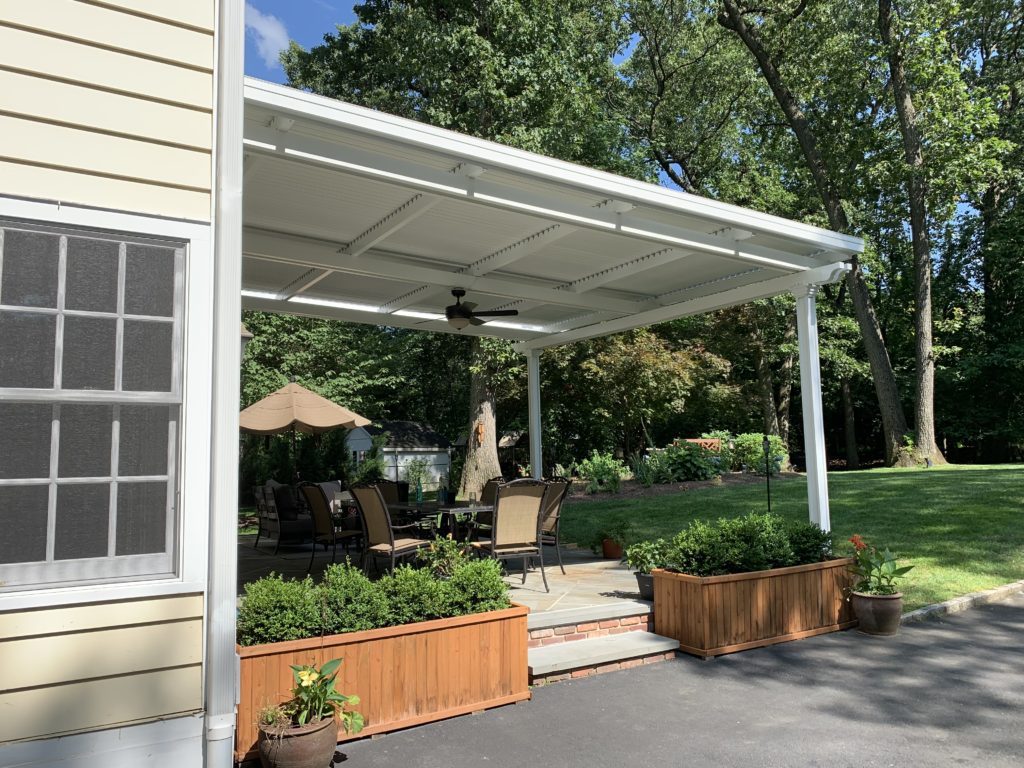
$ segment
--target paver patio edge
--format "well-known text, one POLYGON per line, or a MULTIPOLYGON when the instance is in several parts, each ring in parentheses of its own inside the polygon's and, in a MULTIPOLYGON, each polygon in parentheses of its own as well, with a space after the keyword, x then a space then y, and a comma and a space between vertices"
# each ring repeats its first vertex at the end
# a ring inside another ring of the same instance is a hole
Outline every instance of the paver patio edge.
POLYGON ((1019 580, 990 589, 973 593, 938 603, 928 605, 905 614, 901 618, 901 624, 921 621, 963 611, 981 605, 1002 600, 1018 592, 1024 592, 1024 580, 1019 580))

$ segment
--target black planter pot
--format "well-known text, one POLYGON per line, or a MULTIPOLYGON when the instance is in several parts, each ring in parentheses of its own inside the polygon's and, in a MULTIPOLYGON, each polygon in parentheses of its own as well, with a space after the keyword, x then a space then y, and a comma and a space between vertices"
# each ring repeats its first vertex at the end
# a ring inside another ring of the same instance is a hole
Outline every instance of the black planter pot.
POLYGON ((859 631, 870 635, 889 636, 897 634, 899 629, 903 606, 902 593, 897 593, 893 595, 875 595, 853 592, 850 598, 853 611, 859 622, 859 631))
POLYGON ((647 574, 636 572, 635 575, 639 589, 641 600, 653 601, 654 597, 653 577, 651 574, 647 574))
POLYGON ((337 722, 331 717, 301 726, 287 726, 283 727, 259 726, 258 746, 260 759, 262 768, 327 768, 332 762, 337 742, 337 722))

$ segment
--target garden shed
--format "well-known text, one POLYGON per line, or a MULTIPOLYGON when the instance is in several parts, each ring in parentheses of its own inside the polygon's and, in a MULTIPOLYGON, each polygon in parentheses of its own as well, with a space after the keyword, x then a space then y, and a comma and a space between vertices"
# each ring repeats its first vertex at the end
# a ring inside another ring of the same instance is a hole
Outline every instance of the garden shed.
POLYGON ((403 468, 411 461, 422 459, 427 461, 425 486, 430 489, 436 488, 440 478, 449 476, 451 461, 450 452, 451 444, 449 440, 429 426, 414 421, 385 421, 368 426, 354 429, 349 433, 347 445, 357 463, 361 463, 370 449, 373 437, 386 433, 389 437, 383 449, 386 477, 397 481, 407 479, 403 468))

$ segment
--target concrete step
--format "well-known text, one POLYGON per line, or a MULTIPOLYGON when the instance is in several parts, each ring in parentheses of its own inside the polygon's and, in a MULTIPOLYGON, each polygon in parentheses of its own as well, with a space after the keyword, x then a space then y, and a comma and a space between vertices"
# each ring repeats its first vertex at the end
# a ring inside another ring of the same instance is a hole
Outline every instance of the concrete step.
POLYGON ((632 600, 618 600, 612 603, 570 609, 538 612, 531 612, 528 618, 528 629, 531 631, 559 627, 574 626, 637 616, 647 616, 653 611, 653 605, 650 601, 632 600))
POLYGON ((678 641, 647 632, 626 632, 617 634, 570 642, 566 642, 529 648, 528 654, 530 679, 533 685, 639 666, 643 664, 672 658, 679 646, 678 641))

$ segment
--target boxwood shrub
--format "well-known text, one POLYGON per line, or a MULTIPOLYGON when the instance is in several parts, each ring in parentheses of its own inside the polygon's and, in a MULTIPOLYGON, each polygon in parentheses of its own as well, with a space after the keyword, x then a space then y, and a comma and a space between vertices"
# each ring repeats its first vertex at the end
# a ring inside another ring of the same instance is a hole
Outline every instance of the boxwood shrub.
POLYGON ((665 560, 669 569, 696 576, 711 576, 764 570, 823 561, 832 557, 832 536, 811 523, 788 523, 778 515, 752 513, 743 517, 720 519, 716 522, 694 521, 670 541, 665 560))
POLYGON ((506 608, 512 605, 497 561, 465 560, 456 565, 450 577, 443 579, 436 578, 429 568, 417 569, 405 565, 373 582, 350 563, 329 566, 319 584, 310 579, 288 580, 273 574, 246 585, 245 594, 238 612, 236 633, 239 645, 245 646, 299 639, 399 625, 433 619, 465 615, 506 608))

